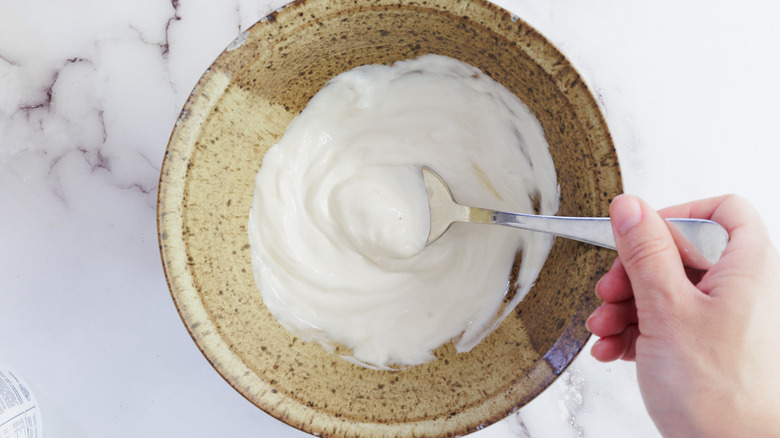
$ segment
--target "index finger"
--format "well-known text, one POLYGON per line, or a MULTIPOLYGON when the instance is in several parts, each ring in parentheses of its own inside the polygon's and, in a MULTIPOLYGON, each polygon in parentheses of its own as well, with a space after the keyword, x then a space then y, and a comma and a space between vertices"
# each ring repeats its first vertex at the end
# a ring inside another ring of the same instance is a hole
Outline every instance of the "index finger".
POLYGON ((660 209, 658 212, 662 217, 668 218, 672 217, 687 218, 710 219, 716 210, 725 200, 730 195, 721 196, 698 200, 689 202, 660 209))
MULTIPOLYGON (((748 272, 755 266, 760 266, 765 253, 762 248, 771 247, 771 241, 767 230, 759 214, 747 200, 739 196, 733 195, 727 195, 670 207, 662 211, 665 217, 674 216, 710 219, 722 225, 727 231, 729 235, 729 242, 720 260, 717 264, 721 266, 720 274, 732 272, 748 272)), ((718 275, 713 276, 711 271, 701 279, 697 286, 708 294, 713 294, 713 288, 717 281, 718 275)))
POLYGON ((736 195, 724 195, 716 197, 689 202, 661 209, 657 212, 664 218, 689 218, 706 219, 714 221, 723 226, 728 232, 730 236, 733 231, 759 219, 757 214, 751 205, 744 199, 736 195))

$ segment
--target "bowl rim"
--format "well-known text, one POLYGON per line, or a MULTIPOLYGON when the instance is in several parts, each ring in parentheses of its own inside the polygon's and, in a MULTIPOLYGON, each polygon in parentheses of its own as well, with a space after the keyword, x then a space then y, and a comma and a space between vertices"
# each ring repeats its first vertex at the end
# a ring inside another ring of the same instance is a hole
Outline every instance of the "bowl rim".
MULTIPOLYGON (((294 0, 262 18, 240 34, 224 49, 201 76, 184 104, 169 138, 160 172, 157 199, 157 222, 159 250, 167 285, 176 309, 190 336, 206 359, 222 378, 248 400, 280 421, 306 432, 328 436, 335 425, 336 435, 347 434, 389 435, 402 434, 446 435, 471 433, 503 419, 539 395, 566 369, 585 346, 591 334, 576 337, 573 341, 562 336, 555 344, 566 343, 568 355, 541 359, 528 374, 541 373, 546 375, 541 384, 521 399, 516 399, 513 408, 495 410, 479 424, 469 423, 448 429, 446 422, 452 423, 451 418, 436 418, 406 423, 384 423, 347 420, 307 408, 304 404, 284 396, 262 379, 252 379, 250 370, 220 336, 218 329, 201 299, 192 274, 187 265, 184 237, 184 213, 181 202, 185 192, 188 167, 181 145, 193 147, 203 124, 232 79, 222 68, 233 58, 231 52, 241 47, 250 33, 274 25, 279 14, 293 14, 296 8, 309 3, 329 0, 294 0)), ((558 68, 574 79, 569 87, 582 87, 582 91, 590 97, 592 114, 614 152, 614 146, 606 121, 593 92, 561 51, 543 35, 522 19, 488 0, 469 0, 470 4, 490 9, 509 18, 516 26, 540 41, 560 59, 558 68)), ((392 4, 400 7, 413 6, 435 9, 449 0, 430 0, 421 2, 414 0, 371 0, 370 4, 392 4)), ((580 315, 576 321, 572 318, 564 329, 564 335, 574 325, 583 323, 586 316, 580 315)), ((466 409, 460 415, 466 418, 473 411, 466 409)), ((618 169, 618 184, 622 187, 618 169)), ((540 60, 530 55, 536 62, 540 60)))

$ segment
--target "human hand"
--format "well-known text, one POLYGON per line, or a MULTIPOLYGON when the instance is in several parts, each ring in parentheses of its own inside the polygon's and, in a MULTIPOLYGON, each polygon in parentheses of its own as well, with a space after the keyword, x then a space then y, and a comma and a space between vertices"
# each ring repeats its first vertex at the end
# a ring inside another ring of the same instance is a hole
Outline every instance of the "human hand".
POLYGON ((601 338, 593 346, 591 353, 599 361, 635 360, 640 390, 649 413, 662 435, 669 437, 749 437, 780 436, 780 315, 780 257, 756 211, 743 199, 732 195, 689 203, 656 212, 640 199, 629 196, 618 196, 609 208, 619 255, 611 269, 597 284, 596 293, 604 302, 590 317, 587 324, 590 331, 601 338), (723 225, 729 233, 730 241, 720 260, 706 272, 685 269, 663 217, 687 217, 711 219, 723 225))

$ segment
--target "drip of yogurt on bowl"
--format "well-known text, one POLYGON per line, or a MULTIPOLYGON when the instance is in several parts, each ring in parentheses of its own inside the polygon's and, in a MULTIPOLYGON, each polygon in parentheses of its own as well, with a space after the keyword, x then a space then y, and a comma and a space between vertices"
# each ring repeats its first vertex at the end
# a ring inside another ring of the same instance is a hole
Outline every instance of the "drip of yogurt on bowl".
POLYGON ((534 199, 538 199, 540 214, 555 214, 559 201, 556 173, 540 123, 517 97, 473 66, 436 54, 390 64, 361 66, 332 78, 290 125, 281 140, 267 152, 257 176, 249 223, 253 270, 264 303, 282 325, 304 340, 317 342, 330 351, 338 344, 352 351, 345 359, 364 366, 383 369, 421 364, 434 359, 433 350, 452 340, 460 353, 470 351, 508 315, 529 290, 542 267, 553 241, 551 236, 514 229, 457 223, 440 239, 426 248, 429 215, 420 167, 427 166, 437 171, 448 183, 456 199, 465 204, 506 211, 534 212, 534 199), (516 251, 524 251, 515 295, 507 305, 503 304, 516 251))

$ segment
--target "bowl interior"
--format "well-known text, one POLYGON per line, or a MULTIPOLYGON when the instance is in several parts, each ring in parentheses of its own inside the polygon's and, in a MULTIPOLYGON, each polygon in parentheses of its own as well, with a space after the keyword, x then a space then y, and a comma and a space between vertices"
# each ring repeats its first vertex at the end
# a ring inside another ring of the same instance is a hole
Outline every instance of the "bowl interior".
POLYGON ((395 372, 369 370, 351 364, 313 344, 302 342, 279 325, 263 305, 252 275, 247 228, 255 177, 265 152, 280 139, 287 125, 326 82, 337 74, 362 64, 388 63, 429 53, 451 56, 478 67, 512 91, 531 108, 543 126, 558 175, 561 195, 560 215, 607 216, 609 201, 622 191, 619 168, 608 130, 591 93, 567 60, 535 30, 503 10, 484 1, 436 0, 300 0, 263 19, 233 42, 202 77, 185 106, 172 135, 161 174, 158 210, 158 228, 164 267, 174 301, 192 337, 216 370, 241 394, 268 413, 302 430, 323 435, 341 436, 462 435, 500 419, 532 399, 557 377, 589 338, 583 322, 598 303, 592 291, 597 279, 606 271, 614 254, 599 248, 558 238, 533 289, 497 330, 469 353, 457 355, 450 344, 439 349, 434 362, 395 372))

